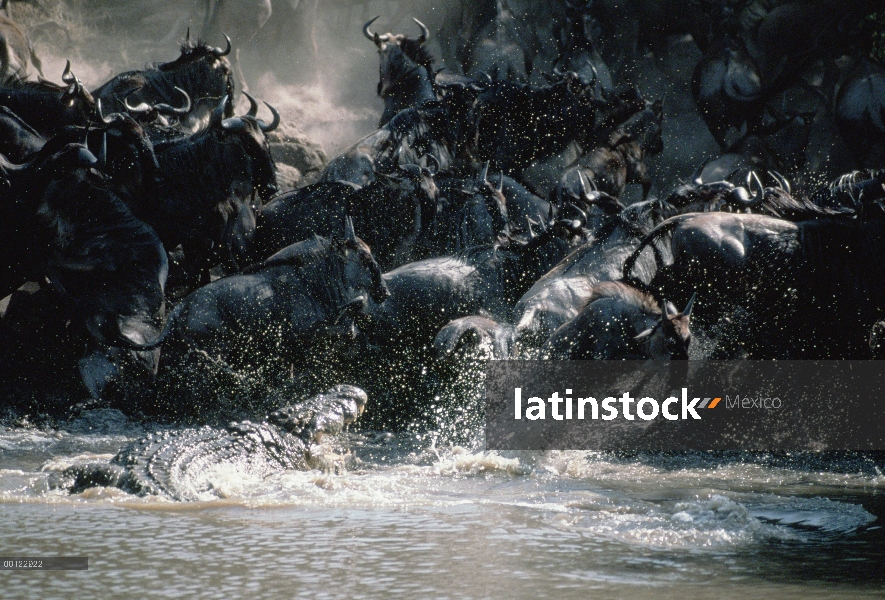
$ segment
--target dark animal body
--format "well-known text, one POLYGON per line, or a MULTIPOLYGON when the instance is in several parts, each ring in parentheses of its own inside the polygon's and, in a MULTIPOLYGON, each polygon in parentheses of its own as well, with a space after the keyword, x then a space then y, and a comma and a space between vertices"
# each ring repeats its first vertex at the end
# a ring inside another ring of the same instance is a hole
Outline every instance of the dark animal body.
POLYGON ((384 268, 393 268, 417 257, 415 245, 427 231, 437 213, 437 189, 430 171, 414 165, 406 165, 390 175, 379 175, 376 180, 361 188, 345 182, 321 182, 277 197, 262 209, 259 219, 255 245, 258 253, 264 257, 280 248, 315 234, 325 236, 342 236, 345 217, 352 218, 356 231, 366 232, 363 240, 372 248, 373 255, 384 268))
POLYGON ((869 331, 885 306, 885 273, 882 266, 885 255, 885 230, 881 219, 866 221, 821 215, 816 219, 792 222, 760 215, 714 213, 676 217, 653 230, 624 265, 628 275, 639 252, 664 233, 672 233, 673 264, 659 267, 649 289, 678 301, 697 289, 699 293, 698 318, 708 326, 737 308, 746 314, 723 340, 726 356, 737 345, 754 358, 826 359, 831 358, 870 358, 869 331))
POLYGON ((46 81, 34 82, 21 81, 14 78, 5 80, 0 86, 0 105, 8 108, 46 139, 55 135, 65 127, 70 125, 83 126, 98 120, 94 98, 70 71, 69 61, 62 76, 65 85, 61 86, 46 81))
POLYGON ((428 41, 429 33, 426 26, 415 18, 415 22, 421 29, 420 37, 413 39, 401 34, 383 34, 373 33, 368 29, 378 17, 364 24, 363 31, 365 36, 377 46, 380 58, 378 94, 384 101, 385 107, 378 127, 382 127, 400 111, 408 108, 419 107, 425 103, 437 100, 437 94, 434 87, 433 59, 422 46, 428 41))
POLYGON ((238 274, 217 280, 192 293, 177 306, 169 316, 169 334, 163 345, 177 358, 191 351, 200 351, 235 368, 260 368, 272 362, 287 365, 299 363, 322 336, 351 335, 348 326, 355 314, 361 312, 371 298, 376 302, 383 302, 388 295, 381 271, 364 242, 355 237, 350 226, 345 241, 314 238, 288 247, 268 259, 238 274))
POLYGON ((275 129, 279 122, 278 113, 270 126, 250 115, 222 119, 228 99, 224 97, 214 111, 207 128, 189 137, 156 144, 154 148, 161 173, 155 187, 145 189, 146 194, 136 208, 136 213, 153 226, 170 252, 180 244, 184 247, 186 272, 189 278, 208 282, 208 269, 219 262, 232 270, 244 265, 249 253, 256 223, 251 203, 256 196, 266 201, 278 190, 274 165, 264 133, 275 129))
POLYGON ((75 466, 54 474, 50 483, 54 487, 67 489, 72 493, 79 493, 91 487, 116 487, 135 495, 158 495, 180 501, 203 499, 214 491, 207 476, 214 468, 223 467, 261 478, 288 470, 307 470, 312 464, 312 444, 319 441, 323 435, 338 434, 346 424, 356 421, 367 403, 366 392, 352 385, 338 385, 302 403, 284 406, 272 413, 263 422, 237 421, 223 427, 204 427, 197 429, 180 429, 154 433, 125 447, 108 463, 97 463, 75 466))
POLYGON ((578 196, 582 187, 580 172, 589 180, 594 188, 615 197, 620 197, 628 184, 641 184, 643 189, 643 200, 648 194, 652 184, 645 161, 646 156, 663 153, 662 124, 663 112, 662 101, 658 100, 621 127, 612 132, 600 145, 595 146, 573 163, 563 174, 560 180, 560 187, 567 187, 571 196, 578 196))
POLYGON ((689 329, 692 301, 680 314, 672 305, 664 304, 663 310, 649 294, 620 282, 600 282, 594 286, 587 305, 575 318, 558 328, 547 340, 541 350, 542 355, 552 358, 579 360, 597 359, 601 360, 688 359, 688 350, 691 338, 689 329))
POLYGON ((67 145, 55 140, 45 145, 25 166, 3 165, 3 174, 9 185, 2 204, 3 220, 7 229, 2 238, 3 269, 0 278, 0 293, 7 295, 27 281, 41 281, 45 278, 67 301, 96 341, 104 344, 138 348, 155 344, 159 335, 158 318, 163 307, 164 289, 167 272, 167 257, 155 233, 135 217, 118 197, 111 192, 105 179, 95 169, 99 161, 81 145, 67 145))
MULTIPOLYGON (((671 216, 675 209, 664 202, 649 201, 605 217, 589 241, 573 251, 558 264, 533 284, 514 307, 514 320, 522 345, 538 347, 558 328, 576 317, 591 299, 594 287, 600 282, 620 280, 623 262, 637 246, 645 233, 666 217, 671 216)), ((643 257, 641 266, 651 268, 654 264, 650 258, 643 257)))
POLYGON ((372 307, 370 316, 378 323, 377 335, 386 340, 393 339, 410 346, 420 348, 430 344, 437 332, 451 320, 474 315, 483 315, 498 322, 509 321, 513 306, 534 281, 563 258, 568 248, 567 243, 557 237, 554 229, 550 229, 527 242, 510 241, 505 246, 486 246, 474 248, 459 255, 428 259, 405 265, 383 275, 392 296, 382 305, 372 307))
POLYGON ((561 82, 541 87, 504 81, 495 83, 479 97, 476 109, 477 127, 476 158, 490 161, 493 169, 503 169, 506 174, 519 178, 519 174, 534 162, 550 157, 564 150, 573 142, 591 148, 592 137, 599 129, 608 130, 614 128, 645 108, 645 104, 634 88, 605 101, 596 100, 591 86, 583 86, 571 75, 567 75, 561 82))
MULTIPOLYGON (((234 86, 230 64, 226 57, 232 51, 229 38, 225 50, 198 42, 194 44, 188 41, 182 45, 180 56, 174 61, 154 65, 144 70, 130 71, 118 75, 95 90, 93 96, 102 102, 103 109, 108 112, 128 112, 130 106, 136 106, 143 103, 152 106, 160 104, 175 106, 181 104, 181 94, 176 88, 184 90, 193 101, 190 113, 181 120, 186 132, 191 133, 204 128, 219 100, 225 96, 233 98, 234 86)), ((224 115, 228 117, 233 115, 231 106, 224 115)))

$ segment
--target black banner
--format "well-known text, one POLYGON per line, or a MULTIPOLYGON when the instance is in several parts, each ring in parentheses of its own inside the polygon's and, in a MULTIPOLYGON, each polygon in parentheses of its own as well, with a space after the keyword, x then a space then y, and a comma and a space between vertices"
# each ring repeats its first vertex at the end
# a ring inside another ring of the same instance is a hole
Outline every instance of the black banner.
POLYGON ((487 411, 486 444, 490 450, 540 450, 557 449, 630 450, 866 451, 885 450, 885 361, 489 361, 486 383, 487 411))

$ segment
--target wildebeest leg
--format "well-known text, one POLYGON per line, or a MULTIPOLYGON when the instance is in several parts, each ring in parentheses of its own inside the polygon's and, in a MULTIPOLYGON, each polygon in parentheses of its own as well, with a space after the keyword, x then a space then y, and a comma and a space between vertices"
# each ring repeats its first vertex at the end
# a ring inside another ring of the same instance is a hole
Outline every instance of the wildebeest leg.
POLYGON ((92 398, 97 399, 101 397, 104 390, 110 381, 119 375, 119 349, 98 346, 91 343, 85 355, 78 362, 78 369, 83 383, 92 398))

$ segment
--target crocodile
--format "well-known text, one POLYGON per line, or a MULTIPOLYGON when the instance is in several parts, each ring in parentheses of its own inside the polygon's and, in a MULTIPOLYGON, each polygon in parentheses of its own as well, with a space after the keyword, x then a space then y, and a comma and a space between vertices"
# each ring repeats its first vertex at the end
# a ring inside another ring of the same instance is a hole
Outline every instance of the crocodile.
POLYGON ((262 422, 236 421, 224 427, 211 426, 154 432, 124 447, 107 463, 91 463, 73 466, 50 476, 49 487, 65 489, 74 494, 95 487, 116 487, 138 496, 156 495, 179 501, 201 500, 214 491, 203 475, 213 467, 226 466, 262 478, 287 470, 304 470, 310 468, 312 460, 311 445, 326 435, 338 434, 346 424, 356 421, 366 405, 367 395, 363 390, 351 385, 337 385, 303 403, 287 405, 273 412, 262 422))

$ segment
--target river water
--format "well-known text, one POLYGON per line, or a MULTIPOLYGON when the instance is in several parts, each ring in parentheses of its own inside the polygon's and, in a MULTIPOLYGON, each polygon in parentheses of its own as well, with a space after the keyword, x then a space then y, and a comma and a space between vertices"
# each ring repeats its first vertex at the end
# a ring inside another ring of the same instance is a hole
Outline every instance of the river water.
POLYGON ((58 429, 12 427, 0 430, 0 556, 89 556, 89 571, 0 571, 0 598, 288 597, 337 598, 650 598, 852 598, 885 596, 885 460, 880 456, 780 456, 687 453, 676 455, 581 452, 486 452, 480 444, 446 445, 426 435, 353 432, 323 442, 323 469, 283 473, 262 481, 223 469, 207 474, 214 491, 198 502, 177 503, 154 497, 138 498, 115 489, 95 488, 74 497, 47 487, 48 474, 77 462, 109 459, 124 443, 144 433, 142 427, 112 410, 92 411, 58 429))

